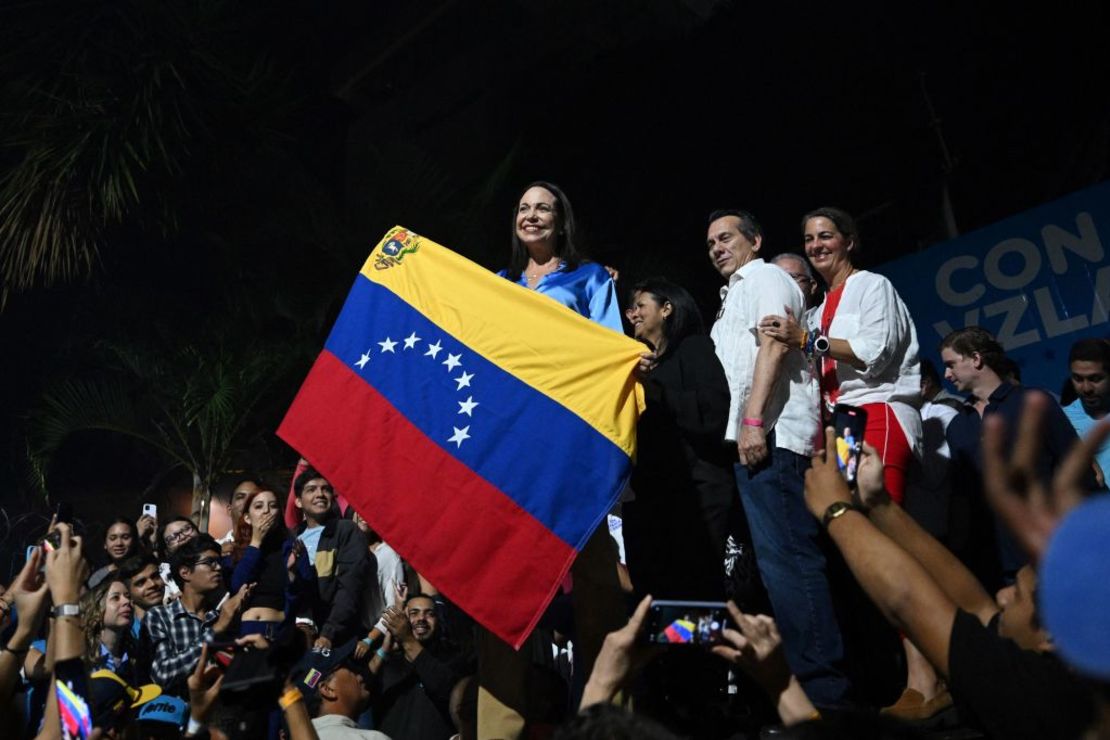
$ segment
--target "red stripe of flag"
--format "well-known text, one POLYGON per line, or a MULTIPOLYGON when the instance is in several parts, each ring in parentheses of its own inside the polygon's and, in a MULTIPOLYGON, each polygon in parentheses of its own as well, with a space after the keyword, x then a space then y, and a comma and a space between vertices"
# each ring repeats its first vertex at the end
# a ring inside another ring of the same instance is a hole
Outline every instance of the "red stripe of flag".
POLYGON ((540 602, 546 607, 577 552, 514 502, 426 436, 383 397, 332 354, 324 350, 319 357, 276 433, 305 457, 346 497, 377 531, 389 533, 389 543, 445 595, 504 640, 518 648, 542 613, 533 606, 540 602), (484 536, 471 536, 477 528, 484 536))

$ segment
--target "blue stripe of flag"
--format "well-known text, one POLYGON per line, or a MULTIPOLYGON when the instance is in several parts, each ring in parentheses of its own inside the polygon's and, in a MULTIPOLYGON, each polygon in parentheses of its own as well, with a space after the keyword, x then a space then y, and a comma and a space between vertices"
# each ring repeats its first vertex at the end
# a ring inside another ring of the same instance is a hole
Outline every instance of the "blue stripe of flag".
MULTIPOLYGON (((468 348, 387 289, 359 275, 328 340, 325 348, 370 384, 431 439, 517 503, 570 546, 579 549, 617 495, 630 466, 627 454, 572 412, 468 348), (433 358, 429 353, 434 343, 440 348, 433 358), (473 403, 469 417, 460 410, 473 403)), ((481 526, 481 512, 475 512, 475 526, 481 526)), ((553 373, 558 368, 559 358, 552 358, 553 373)))

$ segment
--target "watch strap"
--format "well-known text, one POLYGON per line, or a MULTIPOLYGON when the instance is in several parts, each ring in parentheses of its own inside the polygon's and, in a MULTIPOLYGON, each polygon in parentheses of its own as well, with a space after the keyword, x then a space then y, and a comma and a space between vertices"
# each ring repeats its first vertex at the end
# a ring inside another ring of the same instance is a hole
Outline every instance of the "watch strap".
POLYGON ((843 501, 836 501, 829 505, 825 511, 822 518, 822 524, 827 529, 832 521, 842 516, 850 511, 863 511, 859 507, 851 503, 843 501))
POLYGON ((61 617, 76 617, 80 615, 80 609, 77 603, 67 603, 56 605, 51 609, 51 616, 56 618, 61 617))

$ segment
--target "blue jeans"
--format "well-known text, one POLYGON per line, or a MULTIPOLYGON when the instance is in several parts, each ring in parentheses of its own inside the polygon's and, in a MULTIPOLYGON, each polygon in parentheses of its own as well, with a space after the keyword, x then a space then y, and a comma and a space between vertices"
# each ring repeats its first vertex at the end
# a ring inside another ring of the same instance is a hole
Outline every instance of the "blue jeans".
POLYGON ((807 510, 804 499, 804 475, 810 464, 810 459, 786 449, 774 447, 773 436, 768 437, 769 457, 753 469, 740 464, 735 465, 737 485, 749 523, 760 573, 773 607, 787 662, 813 703, 819 707, 831 708, 845 705, 850 683, 840 667, 844 650, 826 573, 826 560, 819 546, 820 524, 807 510))

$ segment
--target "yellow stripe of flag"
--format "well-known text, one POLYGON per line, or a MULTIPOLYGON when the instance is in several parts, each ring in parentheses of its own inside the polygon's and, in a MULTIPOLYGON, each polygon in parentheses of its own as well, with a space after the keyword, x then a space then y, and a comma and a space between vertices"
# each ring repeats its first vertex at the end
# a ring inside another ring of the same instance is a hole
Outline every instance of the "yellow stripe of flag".
POLYGON ((436 243, 399 226, 389 231, 369 256, 360 273, 393 292, 434 323, 497 366, 566 407, 631 456, 635 449, 635 427, 639 412, 644 408, 643 390, 631 375, 645 346, 636 341, 594 323, 553 300, 507 280, 436 243))

